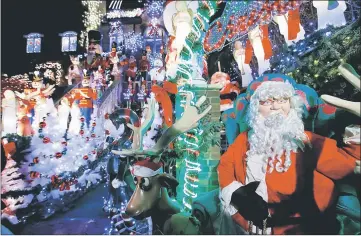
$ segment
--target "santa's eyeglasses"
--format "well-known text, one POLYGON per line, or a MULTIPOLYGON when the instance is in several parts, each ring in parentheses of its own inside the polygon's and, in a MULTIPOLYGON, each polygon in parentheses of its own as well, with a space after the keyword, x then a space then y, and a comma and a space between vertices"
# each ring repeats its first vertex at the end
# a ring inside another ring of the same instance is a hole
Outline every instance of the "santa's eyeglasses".
POLYGON ((260 105, 266 106, 270 106, 274 104, 274 103, 279 104, 284 104, 288 102, 289 100, 289 98, 282 98, 278 99, 268 99, 264 101, 260 101, 260 105))

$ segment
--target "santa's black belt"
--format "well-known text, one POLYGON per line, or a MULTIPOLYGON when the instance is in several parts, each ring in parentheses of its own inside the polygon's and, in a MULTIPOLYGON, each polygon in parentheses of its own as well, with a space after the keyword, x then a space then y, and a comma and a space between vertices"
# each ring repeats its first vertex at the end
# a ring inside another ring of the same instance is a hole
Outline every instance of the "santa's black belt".
POLYGON ((270 217, 272 218, 267 218, 267 227, 280 227, 290 225, 296 225, 301 224, 305 222, 305 219, 301 217, 270 217))

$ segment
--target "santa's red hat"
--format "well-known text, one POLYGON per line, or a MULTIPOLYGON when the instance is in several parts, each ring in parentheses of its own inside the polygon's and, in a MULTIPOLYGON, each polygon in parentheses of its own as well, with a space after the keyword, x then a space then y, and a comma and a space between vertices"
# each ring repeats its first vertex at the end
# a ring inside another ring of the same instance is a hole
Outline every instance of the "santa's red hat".
POLYGON ((146 177, 150 177, 163 173, 163 168, 162 163, 156 163, 149 160, 151 159, 147 159, 145 160, 139 161, 134 164, 131 168, 131 172, 133 176, 146 177))

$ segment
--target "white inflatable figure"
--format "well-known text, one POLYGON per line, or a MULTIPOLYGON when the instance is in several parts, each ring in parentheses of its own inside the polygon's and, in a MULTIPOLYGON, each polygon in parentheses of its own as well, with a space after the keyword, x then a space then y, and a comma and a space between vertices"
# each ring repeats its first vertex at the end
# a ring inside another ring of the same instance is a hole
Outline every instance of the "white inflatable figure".
POLYGON ((288 18, 288 13, 284 14, 286 15, 275 15, 273 18, 274 21, 278 24, 280 32, 283 35, 286 42, 288 46, 292 45, 292 44, 304 39, 305 31, 301 24, 300 25, 300 31, 297 35, 297 38, 293 40, 288 40, 288 22, 287 24, 288 18))
POLYGON ((14 92, 10 90, 6 90, 4 93, 4 100, 3 98, 1 103, 2 111, 2 136, 8 134, 13 133, 17 133, 17 114, 18 104, 14 92))
MULTIPOLYGON (((162 126, 163 122, 163 119, 159 111, 159 103, 155 101, 154 120, 149 131, 144 135, 143 142, 143 149, 146 150, 151 148, 155 146, 155 140, 153 140, 154 136, 157 135, 158 131, 162 126)), ((143 124, 147 116, 148 108, 149 107, 148 104, 146 105, 142 115, 141 122, 143 124)), ((154 93, 151 93, 151 99, 155 99, 154 97, 154 93)))
POLYGON ((80 117, 81 119, 81 114, 80 109, 77 103, 75 101, 72 105, 70 113, 71 113, 71 123, 70 121, 68 132, 75 135, 78 135, 80 131, 81 124, 80 117))
POLYGON ((242 44, 238 39, 234 44, 234 50, 233 54, 234 58, 238 65, 238 67, 242 75, 242 87, 247 87, 253 80, 252 72, 251 68, 249 64, 245 64, 245 49, 242 45, 242 44))
POLYGON ((263 48, 261 34, 259 27, 258 25, 257 27, 256 27, 248 33, 248 36, 250 41, 253 48, 254 53, 257 59, 258 65, 259 75, 260 77, 263 73, 265 71, 270 69, 270 63, 269 59, 265 60, 264 57, 265 57, 265 53, 263 48))
POLYGON ((61 129, 64 134, 66 130, 67 129, 69 116, 71 108, 70 109, 70 104, 67 98, 65 96, 63 99, 62 97, 61 103, 58 107, 58 117, 60 129, 61 129))
POLYGON ((47 113, 49 113, 49 108, 47 103, 47 99, 44 97, 38 97, 37 100, 36 104, 34 108, 35 115, 33 121, 32 126, 35 132, 37 132, 37 130, 39 127, 39 123, 42 121, 43 117, 47 117, 47 113))
POLYGON ((68 80, 68 85, 72 85, 73 84, 73 80, 77 83, 81 82, 81 81, 83 77, 83 71, 80 65, 80 61, 78 56, 70 55, 70 59, 72 64, 68 69, 68 75, 66 76, 68 80))
POLYGON ((165 71, 164 69, 162 60, 158 58, 159 59, 155 59, 154 63, 154 67, 150 70, 149 75, 150 73, 151 79, 152 81, 156 81, 163 82, 165 78, 165 71))
POLYGON ((347 8, 346 2, 344 1, 333 1, 333 3, 328 3, 331 1, 311 1, 313 2, 313 6, 317 9, 318 25, 318 30, 325 28, 328 24, 337 27, 341 26, 346 24, 346 21, 344 13, 347 8))

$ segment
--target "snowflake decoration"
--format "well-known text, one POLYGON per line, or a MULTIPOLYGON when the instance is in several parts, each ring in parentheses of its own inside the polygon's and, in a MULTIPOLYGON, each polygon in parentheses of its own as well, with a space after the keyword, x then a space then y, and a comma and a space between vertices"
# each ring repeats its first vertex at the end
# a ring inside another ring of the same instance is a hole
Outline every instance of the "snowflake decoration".
POLYGON ((138 49, 143 47, 143 38, 140 33, 129 32, 124 35, 125 41, 125 48, 133 53, 135 53, 138 49))
POLYGON ((146 9, 147 15, 153 18, 154 17, 158 17, 162 14, 163 10, 163 1, 152 1, 148 7, 146 9))

